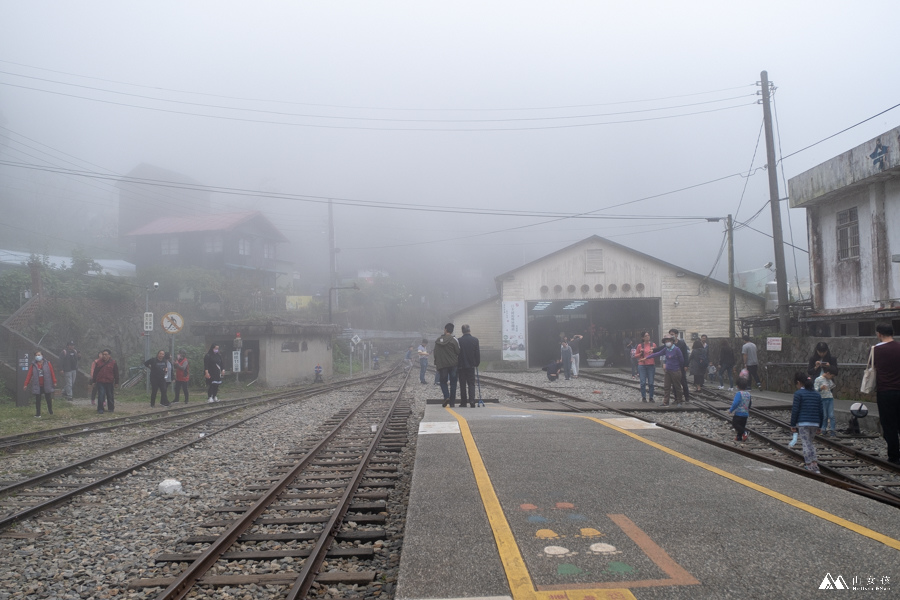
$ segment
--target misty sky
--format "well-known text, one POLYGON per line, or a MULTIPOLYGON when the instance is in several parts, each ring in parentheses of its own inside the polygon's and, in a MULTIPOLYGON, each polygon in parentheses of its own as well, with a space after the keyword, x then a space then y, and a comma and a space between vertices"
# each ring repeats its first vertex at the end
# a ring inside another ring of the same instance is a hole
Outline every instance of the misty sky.
MULTIPOLYGON (((142 162, 181 173, 207 185, 373 203, 548 213, 542 216, 456 214, 335 206, 341 266, 440 270, 485 269, 489 278, 595 233, 703 274, 712 269, 722 241, 723 224, 696 220, 550 220, 577 213, 654 217, 735 215, 743 223, 764 208, 750 226, 771 233, 766 172, 758 169, 749 180, 736 175, 765 164, 764 138, 757 147, 762 117, 755 84, 764 68, 775 85, 781 154, 789 154, 899 103, 900 83, 893 75, 894 38, 885 25, 898 22, 900 4, 831 2, 337 2, 28 2, 1 0, 0 5, 0 81, 0 160, 124 174, 142 162), (665 193, 718 179, 722 181, 673 194, 665 193)), ((117 198, 111 183, 3 165, 0 169, 0 204, 34 199, 52 209, 57 203, 99 211, 117 198)), ((327 211, 322 203, 216 194, 216 210, 262 209, 304 253, 300 269, 325 262, 327 211)), ((785 160, 778 173, 783 196, 787 179, 899 124, 899 108, 785 160)), ((746 228, 735 232, 737 270, 755 269, 774 258, 772 239, 746 228)), ((783 205, 785 240, 806 249, 805 213, 783 205)), ((148 207, 149 216, 177 213, 174 205, 148 207)), ((801 276, 808 272, 807 253, 795 253, 801 276)), ((786 259, 793 278, 794 253, 787 247, 786 259)), ((727 277, 724 255, 715 276, 727 277)), ((65 239, 76 231, 46 231, 65 239)))

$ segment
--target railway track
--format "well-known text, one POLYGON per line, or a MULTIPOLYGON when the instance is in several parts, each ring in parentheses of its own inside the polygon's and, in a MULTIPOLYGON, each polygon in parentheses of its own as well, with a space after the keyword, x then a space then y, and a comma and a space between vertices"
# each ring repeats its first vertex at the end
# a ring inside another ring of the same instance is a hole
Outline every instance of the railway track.
MULTIPOLYGON (((0 483, 0 532, 18 522, 82 495, 222 432, 280 407, 285 403, 303 400, 348 386, 360 384, 357 380, 301 391, 290 391, 209 405, 198 405, 198 409, 176 412, 154 413, 143 419, 128 418, 107 420, 114 423, 104 422, 49 430, 37 437, 10 436, 0 440, 6 453, 27 447, 34 452, 36 447, 62 443, 76 437, 93 435, 101 438, 111 431, 128 428, 141 436, 123 445, 119 443, 94 454, 58 465, 43 465, 45 470, 14 480, 9 472, 0 483)), ((97 441, 95 446, 102 446, 105 442, 97 441)))
POLYGON ((398 478, 399 453, 407 444, 407 422, 412 411, 402 399, 409 371, 400 375, 391 371, 356 407, 338 413, 319 427, 319 439, 303 444, 272 464, 244 494, 226 497, 227 504, 214 510, 216 517, 199 526, 210 533, 182 538, 177 551, 156 555, 155 562, 165 564, 178 575, 131 580, 129 588, 165 588, 156 598, 163 599, 183 598, 193 592, 216 594, 214 590, 227 585, 235 598, 251 592, 254 586, 282 586, 285 598, 304 598, 314 585, 365 585, 373 580, 377 573, 362 566, 383 540, 387 493, 398 478), (354 558, 355 570, 337 572, 322 569, 327 557, 354 558), (391 380, 403 379, 394 389, 386 387, 391 380))
MULTIPOLYGON (((802 454, 779 440, 791 438, 789 425, 757 409, 751 410, 751 443, 744 447, 679 427, 659 422, 660 415, 699 410, 711 418, 730 424, 730 417, 726 415, 731 401, 713 392, 705 390, 699 394, 704 400, 697 399, 698 394, 694 391, 690 405, 663 407, 650 404, 633 409, 618 408, 608 403, 598 402, 551 389, 481 375, 482 382, 540 402, 555 402, 574 412, 608 411, 637 418, 676 432, 802 475, 819 479, 829 484, 900 508, 900 468, 884 460, 860 450, 853 445, 817 436, 816 442, 821 474, 817 475, 802 467, 802 454), (652 412, 652 417, 642 416, 647 412, 652 412)), ((582 373, 580 377, 617 385, 630 389, 636 389, 636 385, 627 379, 606 375, 582 373)))

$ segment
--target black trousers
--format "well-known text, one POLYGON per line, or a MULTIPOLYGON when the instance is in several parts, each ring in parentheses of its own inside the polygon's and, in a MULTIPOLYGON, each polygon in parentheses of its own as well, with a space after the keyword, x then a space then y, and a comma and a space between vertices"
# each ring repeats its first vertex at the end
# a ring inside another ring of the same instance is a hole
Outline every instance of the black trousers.
MULTIPOLYGON (((43 392, 44 397, 45 397, 49 414, 53 415, 52 404, 52 392, 43 392)), ((36 416, 41 416, 41 393, 35 394, 36 410, 36 416)))
POLYGON ((160 401, 161 405, 166 406, 170 404, 168 400, 168 382, 151 380, 151 407, 155 406, 157 391, 160 391, 160 401))
POLYGON ((98 388, 97 411, 99 413, 104 413, 104 402, 106 405, 106 411, 110 412, 114 412, 114 383, 111 382, 107 383, 97 383, 98 388))
POLYGON ((468 401, 474 407, 477 399, 475 393, 475 367, 457 367, 461 402, 464 404, 468 401))
POLYGON ((208 385, 207 392, 208 398, 212 398, 216 396, 219 388, 220 383, 215 383, 211 380, 207 380, 208 385))
POLYGON ((896 461, 900 460, 900 390, 887 390, 885 391, 877 391, 876 395, 880 421, 884 438, 887 444, 887 455, 889 460, 896 461))
POLYGON ((175 403, 179 402, 179 394, 182 389, 184 393, 184 402, 188 404, 189 394, 188 390, 189 386, 189 381, 177 381, 176 379, 174 386, 174 401, 175 403))
POLYGON ((736 437, 742 437, 746 430, 747 420, 748 422, 748 416, 742 416, 734 415, 732 421, 733 426, 736 432, 736 437))

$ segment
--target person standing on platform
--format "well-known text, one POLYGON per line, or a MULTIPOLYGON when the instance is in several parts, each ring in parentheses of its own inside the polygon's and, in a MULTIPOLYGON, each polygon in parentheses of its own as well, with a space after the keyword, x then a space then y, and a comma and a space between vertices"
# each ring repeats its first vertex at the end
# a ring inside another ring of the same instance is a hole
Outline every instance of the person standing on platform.
POLYGON ((422 384, 426 384, 425 375, 427 370, 428 362, 427 340, 423 339, 417 349, 417 353, 419 358, 420 372, 420 381, 422 384))
POLYGON ((75 341, 69 341, 65 348, 60 354, 61 368, 64 378, 64 395, 67 400, 73 401, 73 389, 77 374, 77 363, 80 358, 80 352, 75 347, 75 341))
POLYGON ((836 385, 833 380, 837 372, 837 368, 827 365, 822 368, 822 375, 816 378, 814 384, 814 389, 819 392, 822 399, 823 411, 823 429, 828 432, 829 437, 836 437, 836 427, 834 411, 834 400, 832 391, 836 385))
POLYGON ((470 334, 470 326, 466 324, 461 327, 462 335, 459 339, 458 375, 460 394, 460 407, 465 407, 467 401, 471 407, 476 407, 475 384, 475 372, 480 363, 480 349, 479 340, 470 334))
POLYGON ((434 356, 434 365, 438 372, 440 386, 443 394, 443 407, 454 407, 457 383, 457 370, 459 358, 459 341, 452 335, 454 328, 454 323, 447 323, 444 328, 444 333, 435 341, 434 356))
POLYGON ((684 370, 684 358, 680 350, 675 344, 675 340, 669 336, 663 339, 664 348, 647 356, 646 359, 652 359, 658 356, 664 356, 665 362, 664 397, 663 406, 668 406, 670 402, 670 394, 674 388, 675 404, 677 405, 682 403, 682 378, 684 370))
POLYGON ((739 377, 737 381, 738 390, 734 397, 733 402, 729 410, 733 415, 732 423, 736 433, 735 441, 746 441, 748 437, 746 427, 752 402, 751 395, 749 391, 750 384, 746 378, 739 377))
POLYGON ((669 330, 669 335, 675 346, 681 351, 683 362, 683 366, 681 372, 681 385, 683 393, 684 402, 690 402, 690 387, 687 376, 688 372, 687 370, 690 357, 690 352, 685 341, 679 337, 679 331, 673 328, 669 330))
POLYGON ((174 402, 178 404, 179 400, 180 392, 183 391, 185 404, 188 404, 189 396, 190 365, 185 350, 181 349, 177 354, 174 363, 175 376, 174 397, 174 402))
POLYGON ((104 349, 101 354, 101 359, 94 371, 92 381, 98 385, 97 410, 98 414, 104 414, 104 404, 109 412, 114 412, 114 389, 119 383, 119 371, 118 366, 115 360, 111 358, 111 351, 108 349, 104 349))
POLYGON ((750 376, 751 386, 754 379, 758 389, 761 390, 761 382, 758 371, 758 353, 756 344, 750 341, 750 336, 746 334, 741 337, 745 343, 742 348, 742 353, 743 363, 750 376))
POLYGON ((207 384, 208 403, 219 402, 217 395, 218 389, 222 382, 222 378, 226 371, 224 370, 222 357, 219 352, 219 346, 213 342, 210 347, 208 352, 204 357, 204 374, 207 384))
POLYGON ((876 395, 880 421, 883 436, 887 444, 887 460, 894 464, 900 464, 900 344, 894 340, 894 334, 892 326, 887 324, 878 324, 876 328, 876 334, 879 342, 874 349, 874 364, 876 375, 876 395))
POLYGON ((560 355, 566 380, 570 380, 571 376, 572 358, 572 352, 571 348, 568 344, 568 342, 564 337, 561 348, 560 355))
POLYGON ((57 382, 53 368, 49 360, 44 360, 41 350, 37 350, 25 380, 23 389, 27 390, 30 384, 35 397, 36 411, 35 418, 41 418, 41 395, 44 395, 47 404, 48 414, 53 415, 52 404, 52 396, 57 382))
POLYGON ((792 432, 798 432, 802 444, 805 468, 814 473, 820 473, 817 462, 817 456, 814 441, 815 436, 821 432, 823 418, 822 401, 820 394, 814 390, 814 383, 806 373, 796 372, 794 378, 796 390, 794 394, 790 424, 792 432))
POLYGON ((577 378, 580 367, 580 344, 583 336, 579 334, 575 334, 570 338, 569 343, 572 353, 572 371, 573 377, 577 378))
POLYGON ((143 365, 149 369, 149 376, 151 387, 151 408, 155 407, 157 392, 160 392, 161 405, 169 407, 169 403, 167 394, 168 380, 169 362, 166 358, 164 350, 159 350, 155 358, 149 358, 143 365))
POLYGON ((720 347, 719 358, 717 366, 720 385, 718 389, 724 389, 724 376, 727 372, 729 384, 728 391, 734 391, 734 385, 733 370, 735 363, 735 358, 733 350, 731 346, 731 342, 727 340, 723 340, 720 347))
POLYGON ((648 357, 656 350, 656 344, 650 341, 650 333, 644 330, 641 334, 641 340, 635 348, 635 358, 638 363, 638 371, 640 379, 640 387, 642 402, 646 402, 649 394, 649 402, 654 403, 654 388, 655 372, 656 368, 655 359, 648 357))
POLYGON ((819 342, 815 347, 814 351, 808 362, 807 374, 813 379, 820 377, 823 373, 824 367, 829 366, 834 367, 835 371, 834 375, 836 376, 838 367, 836 359, 832 355, 826 342, 819 342))

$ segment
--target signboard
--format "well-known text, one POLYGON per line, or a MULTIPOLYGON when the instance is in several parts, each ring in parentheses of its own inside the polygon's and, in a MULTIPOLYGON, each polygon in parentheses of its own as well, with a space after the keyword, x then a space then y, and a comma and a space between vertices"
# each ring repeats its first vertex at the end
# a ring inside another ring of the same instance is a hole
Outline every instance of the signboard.
POLYGON ((502 306, 502 359, 506 361, 526 361, 525 314, 525 301, 503 301, 502 306))
POLYGON ((175 334, 181 331, 184 326, 184 319, 178 312, 167 312, 162 318, 161 322, 163 330, 167 333, 171 334, 175 334))
POLYGON ((232 352, 232 371, 238 374, 241 370, 241 351, 236 350, 232 352))
POLYGON ((767 351, 782 351, 782 337, 768 337, 766 341, 766 347, 767 351))
POLYGON ((285 306, 286 310, 299 310, 309 306, 312 301, 313 297, 311 296, 287 295, 289 296, 285 296, 285 306))
POLYGON ((152 312, 145 312, 144 314, 143 327, 143 331, 148 332, 153 332, 153 319, 154 317, 152 312))
POLYGON ((358 335, 354 335, 351 339, 351 342, 354 344, 352 345, 357 345, 360 343, 361 339, 358 335))

